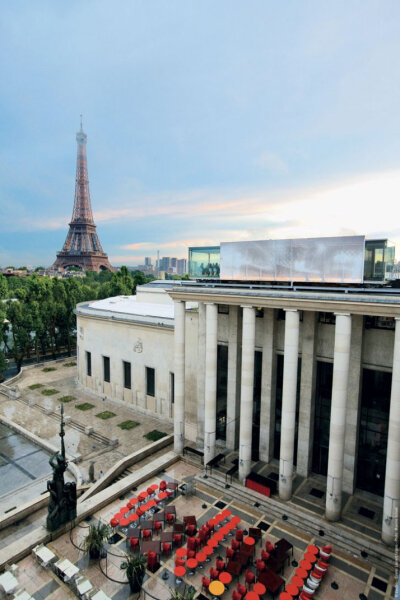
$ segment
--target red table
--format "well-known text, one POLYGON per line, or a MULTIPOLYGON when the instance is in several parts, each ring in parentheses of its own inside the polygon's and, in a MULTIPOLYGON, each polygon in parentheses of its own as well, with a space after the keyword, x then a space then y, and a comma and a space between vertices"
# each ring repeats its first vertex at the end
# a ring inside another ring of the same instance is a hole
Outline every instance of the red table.
POLYGON ((290 583, 286 585, 285 591, 292 597, 297 597, 299 593, 299 588, 295 585, 291 583, 290 583))
POLYGON ((167 497, 168 496, 166 492, 161 492, 158 494, 158 498, 161 500, 165 500, 167 497))
POLYGON ((128 501, 127 505, 130 509, 134 507, 138 502, 138 498, 137 497, 133 497, 128 501))
POLYGON ((151 488, 153 490, 154 490, 158 489, 159 485, 157 484, 153 484, 150 486, 148 487, 151 488))
POLYGON ((207 556, 205 552, 200 552, 196 554, 196 560, 200 563, 205 562, 207 558, 207 556))
POLYGON ((228 518, 232 513, 230 509, 226 509, 222 511, 222 514, 224 518, 228 518))
POLYGON ((224 519, 223 515, 219 513, 215 516, 215 520, 218 524, 219 523, 224 520, 224 519))
POLYGON ((177 580, 184 576, 186 574, 186 570, 185 567, 181 566, 179 566, 174 569, 174 575, 176 576, 177 580))
POLYGON ((259 597, 259 596, 256 592, 252 591, 249 591, 244 598, 244 600, 260 600, 259 597))
POLYGON ((304 559, 312 564, 313 564, 317 561, 317 557, 315 554, 308 552, 307 551, 304 555, 304 559))
POLYGON ((214 536, 212 539, 208 540, 207 544, 209 547, 216 548, 214 547, 218 546, 218 538, 217 540, 214 536))
POLYGON ((125 506, 121 508, 119 512, 124 515, 128 512, 129 512, 130 509, 126 506, 125 506))
POLYGON ((258 595, 262 595, 266 593, 266 587, 261 583, 258 582, 253 584, 253 591, 257 593, 258 595))
POLYGON ((298 588, 302 588, 304 581, 301 577, 295 576, 293 576, 290 582, 290 583, 294 585, 298 588))
POLYGON ((253 546, 255 543, 255 539, 251 537, 247 536, 249 537, 245 537, 243 541, 246 545, 251 546, 253 546))
POLYGON ((241 521, 241 519, 237 516, 233 516, 231 520, 231 522, 235 524, 235 526, 239 524, 241 521))
POLYGON ((122 518, 120 521, 119 525, 122 527, 127 527, 129 524, 130 523, 129 518, 122 518))
POLYGON ((315 545, 309 545, 306 550, 307 553, 311 553, 315 555, 318 555, 319 551, 318 547, 315 545))
POLYGON ((187 566, 190 570, 189 575, 193 575, 194 573, 194 568, 195 570, 198 565, 198 561, 196 559, 192 558, 188 559, 187 558, 186 564, 187 566))
POLYGON ((182 558, 186 556, 187 552, 187 551, 185 547, 181 547, 176 550, 176 555, 178 558, 182 558))
POLYGON ((224 585, 228 585, 231 583, 232 579, 232 578, 231 574, 225 571, 224 571, 219 574, 219 579, 224 585))
POLYGON ((287 592, 282 592, 279 597, 279 600, 292 600, 292 596, 287 592))
POLYGON ((157 503, 156 502, 153 498, 152 500, 148 501, 147 505, 150 509, 151 508, 155 507, 157 503))
POLYGON ((135 514, 133 514, 128 517, 130 523, 132 523, 138 521, 139 517, 135 514))
POLYGON ((220 541, 223 539, 224 535, 224 534, 221 530, 219 531, 218 532, 214 534, 213 539, 220 541))
POLYGON ((295 572, 296 576, 297 576, 303 580, 305 580, 307 577, 308 576, 308 572, 304 569, 300 567, 298 567, 295 572))
POLYGON ((310 562, 304 559, 300 561, 299 566, 303 569, 307 571, 307 572, 311 570, 312 566, 310 562))
POLYGON ((204 546, 202 550, 202 553, 206 555, 206 561, 208 562, 211 560, 208 558, 213 552, 213 548, 210 546, 204 546))

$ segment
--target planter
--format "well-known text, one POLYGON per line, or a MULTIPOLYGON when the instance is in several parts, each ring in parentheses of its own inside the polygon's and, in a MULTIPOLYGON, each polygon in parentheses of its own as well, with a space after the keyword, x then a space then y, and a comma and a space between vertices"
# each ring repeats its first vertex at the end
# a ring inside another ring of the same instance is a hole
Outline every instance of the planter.
POLYGON ((132 593, 136 593, 140 591, 141 590, 144 577, 144 570, 143 572, 138 575, 140 576, 136 576, 127 580, 129 581, 130 589, 132 593))
POLYGON ((101 550, 97 548, 91 548, 89 552, 90 559, 98 559, 100 558, 100 554, 101 550))

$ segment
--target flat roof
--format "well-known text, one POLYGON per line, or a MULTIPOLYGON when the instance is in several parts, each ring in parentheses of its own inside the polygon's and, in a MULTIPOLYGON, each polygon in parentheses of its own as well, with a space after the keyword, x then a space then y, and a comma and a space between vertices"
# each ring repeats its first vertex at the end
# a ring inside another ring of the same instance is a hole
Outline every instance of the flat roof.
POLYGON ((135 296, 118 296, 90 302, 84 302, 77 305, 75 313, 90 316, 95 316, 109 318, 119 320, 128 320, 156 325, 173 326, 174 316, 174 307, 173 303, 169 304, 163 303, 138 302, 135 296))

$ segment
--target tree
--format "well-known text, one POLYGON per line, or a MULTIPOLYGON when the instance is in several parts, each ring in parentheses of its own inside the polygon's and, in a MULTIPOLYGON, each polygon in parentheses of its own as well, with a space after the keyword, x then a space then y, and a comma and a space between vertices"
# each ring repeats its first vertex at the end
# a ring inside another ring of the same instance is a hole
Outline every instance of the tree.
POLYGON ((8 291, 7 279, 1 273, 0 276, 0 300, 4 299, 7 297, 8 291))

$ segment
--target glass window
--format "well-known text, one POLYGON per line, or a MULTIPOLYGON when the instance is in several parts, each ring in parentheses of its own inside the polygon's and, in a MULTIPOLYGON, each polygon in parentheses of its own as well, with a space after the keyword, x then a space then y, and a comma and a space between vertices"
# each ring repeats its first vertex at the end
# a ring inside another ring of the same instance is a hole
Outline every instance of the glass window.
POLYGON ((123 361, 124 384, 124 388, 129 389, 131 389, 131 364, 132 363, 123 361))
POLYGON ((174 378, 174 373, 170 372, 170 398, 171 404, 174 404, 174 391, 175 387, 174 378))
POLYGON ((258 461, 259 459, 260 424, 261 404, 261 394, 262 372, 262 352, 257 350, 256 349, 254 360, 254 372, 253 395, 253 415, 252 438, 252 460, 258 461))
POLYGON ((367 329, 371 328, 380 329, 384 329, 395 330, 395 321, 394 317, 372 316, 365 316, 365 328, 367 329))
POLYGON ((229 314, 229 305, 224 305, 218 304, 218 313, 221 314, 229 314))
POLYGON ((104 381, 106 382, 110 382, 110 358, 106 356, 103 356, 103 373, 104 381))
POLYGON ((333 363, 317 361, 315 396, 314 431, 313 447, 312 468, 312 472, 326 476, 327 473, 328 461, 330 425, 331 403, 333 368, 333 363))
POLYGON ((318 315, 318 319, 319 323, 331 324, 335 324, 335 317, 334 313, 328 312, 319 312, 318 315))
POLYGON ((361 489, 382 496, 384 492, 387 446, 390 400, 392 373, 368 369, 363 369, 358 449, 356 486, 361 489))
POLYGON ((256 308, 256 317, 259 318, 263 318, 264 316, 264 309, 262 308, 256 308))
POLYGON ((91 376, 92 374, 91 356, 91 352, 86 351, 86 370, 87 376, 91 376))
POLYGON ((150 396, 154 397, 155 395, 155 370, 154 368, 146 367, 146 392, 148 396, 150 396))
POLYGON ((216 428, 217 439, 226 440, 226 427, 227 405, 227 389, 228 367, 228 346, 218 344, 217 351, 217 387, 216 428))
POLYGON ((209 278, 219 279, 220 275, 220 247, 191 247, 189 250, 189 277, 192 278, 211 279, 209 278))

